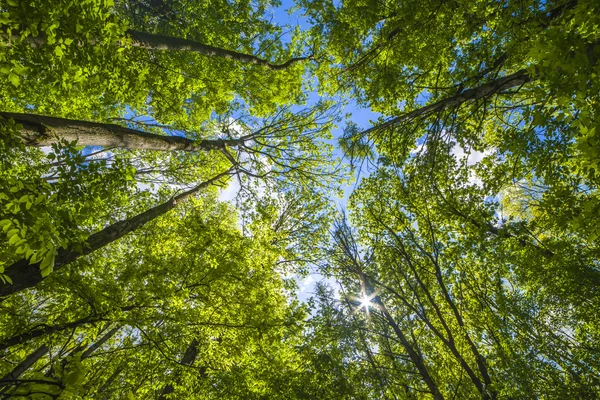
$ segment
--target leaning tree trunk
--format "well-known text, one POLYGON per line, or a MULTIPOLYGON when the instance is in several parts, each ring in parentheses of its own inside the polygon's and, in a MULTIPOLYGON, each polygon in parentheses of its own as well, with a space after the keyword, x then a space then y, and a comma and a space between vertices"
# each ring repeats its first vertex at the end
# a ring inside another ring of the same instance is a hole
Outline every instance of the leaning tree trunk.
POLYGON ((281 70, 286 68, 295 63, 313 58, 311 57, 298 57, 292 58, 281 64, 275 64, 251 54, 240 53, 236 51, 219 48, 195 41, 186 39, 165 36, 131 30, 126 32, 132 41, 131 46, 150 50, 169 51, 181 51, 192 52, 211 57, 215 57, 222 58, 259 65, 274 70, 281 70))
POLYGON ((121 325, 117 325, 110 330, 106 333, 99 339, 91 345, 83 352, 81 356, 81 361, 89 357, 99 348, 103 345, 119 331, 122 327, 121 325))
POLYGON ((347 225, 337 222, 337 230, 334 236, 336 242, 342 249, 342 251, 349 260, 352 265, 353 272, 358 274, 362 296, 372 296, 372 302, 380 312, 384 320, 393 330, 402 346, 435 400, 445 400, 437 384, 430 373, 425 361, 421 355, 416 344, 412 344, 408 338, 396 322, 381 299, 378 295, 374 295, 375 291, 368 282, 365 274, 356 254, 357 248, 351 235, 347 229, 347 225))
MULTIPOLYGON (((99 348, 103 345, 119 331, 122 327, 121 325, 117 325, 111 329, 104 334, 101 338, 97 340, 92 344, 84 351, 82 353, 79 360, 83 360, 89 357, 99 348)), ((85 344, 81 344, 74 349, 65 357, 61 360, 61 364, 63 367, 67 364, 69 357, 74 357, 77 353, 82 351, 86 347, 85 344)), ((109 322, 106 325, 107 328, 109 326, 113 323, 109 322)))
MULTIPOLYGON (((0 351, 4 350, 16 345, 21 345, 33 339, 60 332, 67 330, 73 329, 90 324, 94 324, 100 322, 107 321, 106 314, 96 314, 81 318, 77 320, 65 323, 54 325, 48 325, 44 324, 24 333, 18 334, 3 340, 0 344, 0 351)), ((118 310, 122 312, 128 312, 138 307, 135 305, 130 305, 128 306, 120 307, 118 310)))
POLYGON ((192 140, 184 137, 159 135, 125 127, 119 125, 67 119, 40 115, 0 112, 0 117, 13 120, 23 127, 19 131, 22 140, 26 145, 35 146, 48 146, 57 143, 61 140, 71 142, 76 141, 79 146, 97 146, 111 148, 125 148, 134 150, 183 151, 194 152, 216 150, 229 146, 235 146, 242 143, 242 139, 192 140))
MULTIPOLYGON (((123 327, 119 324, 114 327, 105 333, 102 337, 97 340, 83 351, 80 357, 81 361, 89 357, 99 348, 103 345, 119 331, 123 327)), ((84 344, 80 344, 67 355, 68 356, 63 357, 59 364, 63 370, 68 363, 69 358, 73 358, 76 354, 82 351, 86 347, 84 344)), ((50 378, 51 378, 56 376, 57 372, 56 367, 52 366, 45 375, 50 378)), ((110 326, 112 324, 109 322, 106 327, 110 326)))
POLYGON ((0 386, 12 386, 11 382, 16 380, 36 362, 47 353, 49 349, 47 345, 42 345, 32 353, 28 356, 11 371, 0 379, 0 386))
MULTIPOLYGON (((461 105, 465 102, 485 98, 491 95, 511 88, 520 86, 531 81, 537 77, 537 72, 532 73, 524 69, 518 71, 508 75, 491 81, 474 88, 466 90, 448 98, 440 100, 434 103, 401 115, 381 124, 372 127, 358 134, 363 137, 380 130, 420 117, 425 117, 436 112, 439 112, 445 109, 461 105)), ((571 0, 559 6, 549 10, 545 21, 542 22, 542 28, 547 28, 554 21, 561 17, 565 11, 572 10, 577 4, 577 0, 571 0)), ((502 58, 506 58, 505 54, 502 58)))
MULTIPOLYGON (((192 365, 196 358, 198 352, 197 349, 198 342, 195 338, 188 347, 181 360, 180 363, 184 365, 192 365)), ((158 399, 159 400, 167 400, 167 395, 168 395, 174 392, 174 385, 171 383, 164 386, 158 399)))
POLYGON ((410 121, 416 118, 424 118, 434 113, 442 111, 449 108, 458 106, 466 102, 481 99, 514 87, 518 87, 532 80, 532 77, 525 68, 512 74, 491 81, 474 88, 466 90, 453 96, 443 99, 431 104, 401 115, 381 124, 372 127, 359 133, 363 137, 375 132, 401 123, 410 121))
MULTIPOLYGON (((119 239, 139 228, 174 208, 177 204, 186 200, 196 193, 222 178, 231 174, 232 168, 187 191, 174 197, 167 201, 131 218, 117 222, 89 236, 85 242, 76 246, 72 245, 58 251, 55 258, 54 270, 58 269, 119 239)), ((27 259, 22 259, 5 268, 4 274, 8 276, 12 284, 3 283, 0 287, 0 296, 7 296, 35 286, 43 279, 40 269, 41 262, 30 264, 27 259)))
MULTIPOLYGON (((272 70, 283 70, 295 63, 312 59, 312 56, 302 57, 293 57, 280 64, 276 64, 251 54, 242 53, 237 51, 220 48, 192 40, 149 33, 132 30, 127 30, 124 37, 130 40, 129 46, 148 50, 165 51, 180 51, 197 53, 206 56, 226 59, 258 65, 265 67, 272 70)), ((22 39, 33 46, 37 48, 48 45, 47 37, 42 33, 37 36, 28 36, 22 39)), ((15 42, 22 40, 18 31, 9 33, 1 29, 0 34, 5 46, 10 46, 15 42)), ((89 44, 94 45, 100 41, 100 38, 90 38, 86 40, 89 44)), ((124 46, 125 41, 121 40, 115 43, 120 46, 124 46)), ((84 46, 83 42, 80 46, 84 46)))
POLYGON ((429 371, 422 356, 419 353, 413 346, 400 328, 379 297, 378 295, 373 298, 373 303, 376 304, 386 321, 392 328, 394 332, 421 376, 421 377, 431 392, 431 393, 435 400, 443 400, 444 398, 429 371))

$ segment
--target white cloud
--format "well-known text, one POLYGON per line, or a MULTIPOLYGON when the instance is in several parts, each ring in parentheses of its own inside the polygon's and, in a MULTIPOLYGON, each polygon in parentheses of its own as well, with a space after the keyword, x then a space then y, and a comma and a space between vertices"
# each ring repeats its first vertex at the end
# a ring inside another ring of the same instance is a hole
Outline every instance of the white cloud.
POLYGON ((53 150, 51 146, 42 146, 38 148, 40 149, 39 150, 43 151, 41 152, 47 155, 48 154, 53 153, 53 150))
POLYGON ((240 184, 238 179, 235 175, 227 187, 225 189, 221 189, 218 199, 223 202, 229 202, 233 203, 240 190, 240 184))
MULTIPOLYGON (((486 157, 491 155, 495 153, 496 149, 494 148, 485 150, 484 153, 476 150, 470 150, 467 153, 459 144, 455 144, 451 150, 451 154, 454 155, 459 162, 466 162, 467 167, 471 167, 476 165, 482 161, 486 157)), ((483 183, 481 179, 477 175, 474 169, 469 168, 469 177, 468 181, 471 185, 475 185, 481 187, 483 183)))
POLYGON ((467 166, 472 166, 477 164, 483 160, 487 156, 491 155, 495 153, 495 149, 489 149, 483 152, 478 151, 474 150, 471 150, 467 153, 459 144, 455 144, 451 151, 451 152, 458 160, 462 160, 466 159, 467 166))

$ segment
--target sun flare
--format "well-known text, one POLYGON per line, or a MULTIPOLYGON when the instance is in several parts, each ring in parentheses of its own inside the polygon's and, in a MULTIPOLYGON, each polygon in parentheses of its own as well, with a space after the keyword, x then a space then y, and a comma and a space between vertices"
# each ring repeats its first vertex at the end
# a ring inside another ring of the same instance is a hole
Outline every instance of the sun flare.
POLYGON ((360 300, 361 306, 367 309, 372 306, 371 299, 371 297, 365 296, 363 296, 360 300))

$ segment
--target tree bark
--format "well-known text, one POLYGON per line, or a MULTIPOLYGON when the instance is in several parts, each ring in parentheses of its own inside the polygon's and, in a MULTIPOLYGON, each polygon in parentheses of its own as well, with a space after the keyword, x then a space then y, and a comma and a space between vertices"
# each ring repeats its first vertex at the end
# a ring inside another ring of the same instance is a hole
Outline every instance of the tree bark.
POLYGON ((450 97, 401 115, 386 122, 372 127, 358 134, 364 137, 374 132, 408 121, 421 117, 425 117, 452 107, 458 106, 468 101, 481 99, 510 88, 517 87, 529 82, 533 79, 528 73, 525 68, 514 73, 494 80, 471 89, 469 89, 450 97))
POLYGON ((413 347, 408 339, 397 324, 379 297, 378 295, 373 298, 373 303, 377 305, 379 310, 381 311, 386 321, 391 327, 413 363, 416 367, 425 383, 428 387, 435 400, 443 400, 444 398, 429 372, 422 357, 413 347))
POLYGON ((117 325, 106 333, 99 339, 91 345, 83 352, 81 356, 82 361, 90 356, 107 341, 111 338, 121 329, 121 325, 117 325))
POLYGON ((49 146, 62 140, 70 142, 76 141, 79 146, 97 146, 113 148, 125 148, 135 150, 180 151, 195 152, 221 149, 227 146, 235 146, 242 143, 242 139, 192 140, 184 137, 153 134, 113 124, 101 123, 67 119, 40 115, 0 112, 0 117, 13 120, 23 126, 20 131, 23 142, 28 145, 35 146, 49 146))
POLYGON ((123 367, 122 369, 120 364, 114 371, 110 377, 99 387, 97 393, 101 393, 108 389, 113 382, 120 374, 123 370, 123 367))
MULTIPOLYGON (((522 69, 511 74, 491 81, 474 88, 462 91, 453 96, 443 99, 431 104, 401 115, 386 122, 372 127, 359 133, 360 137, 364 137, 372 133, 416 118, 429 116, 434 113, 442 111, 449 108, 458 106, 468 101, 482 99, 505 90, 523 85, 537 78, 539 74, 537 70, 531 74, 527 69, 522 69)), ((597 56, 594 52, 595 47, 600 45, 600 40, 588 45, 587 50, 590 62, 596 62, 597 56)))
POLYGON ((345 222, 336 223, 338 229, 334 235, 335 240, 354 268, 354 272, 358 275, 362 296, 372 296, 372 302, 381 313, 381 315, 386 323, 391 326, 400 343, 407 353, 409 358, 416 368, 435 400, 443 400, 444 398, 428 369, 423 358, 419 352, 413 345, 396 322, 379 296, 369 283, 360 263, 355 242, 345 222))
MULTIPOLYGON (((486 97, 494 93, 514 87, 520 86, 534 79, 528 74, 526 69, 522 69, 514 73, 487 83, 475 88, 464 91, 448 98, 399 116, 379 125, 374 126, 362 132, 360 136, 367 135, 378 130, 382 129, 419 117, 423 117, 436 112, 461 104, 466 101, 471 100, 475 100, 486 97)), ((547 28, 554 21, 561 17, 565 11, 573 9, 577 4, 577 0, 571 0, 553 9, 549 10, 546 21, 542 24, 542 28, 547 28)), ((505 60, 506 54, 500 57, 501 61, 495 60, 501 64, 505 60)))
POLYGON ((32 353, 23 361, 19 364, 10 372, 6 375, 0 379, 0 381, 8 381, 17 379, 26 371, 37 361, 47 353, 49 349, 46 345, 42 345, 32 353))
MULTIPOLYGON (((100 347, 117 332, 122 328, 118 325, 106 333, 99 339, 87 348, 81 355, 80 360, 83 360, 89 357, 95 351, 100 347)), ((80 344, 74 349, 66 356, 61 359, 60 364, 63 369, 68 363, 69 357, 73 357, 79 352, 86 348, 85 344, 80 344)), ((46 374, 47 377, 54 377, 56 374, 56 370, 53 365, 46 374)), ((110 326, 113 323, 109 322, 106 326, 110 326)))
MULTIPOLYGON (((0 351, 1 351, 16 345, 23 344, 32 339, 74 328, 88 324, 97 323, 97 322, 106 321, 103 314, 91 315, 71 322, 54 325, 42 325, 25 333, 20 334, 6 339, 0 342, 0 351)), ((133 305, 122 307, 121 306, 120 311, 125 312, 133 310, 137 306, 133 305)), ((105 340, 108 340, 108 336, 105 340)))
MULTIPOLYGON (((371 211, 370 216, 376 220, 395 240, 397 244, 397 251, 411 271, 417 283, 424 293, 447 334, 447 338, 438 330, 426 315, 424 311, 419 312, 409 301, 394 290, 380 283, 378 283, 393 293, 408 307, 414 310, 429 328, 444 344, 450 350, 482 396, 483 400, 496 399, 498 395, 493 391, 487 392, 492 383, 488 371, 487 362, 478 350, 467 331, 461 315, 446 287, 441 269, 436 257, 434 257, 418 243, 413 233, 411 233, 412 242, 419 250, 432 264, 435 270, 436 280, 445 300, 453 311, 453 315, 461 330, 476 360, 477 365, 484 381, 482 382, 460 352, 456 345, 455 336, 427 285, 419 273, 410 256, 402 240, 394 230, 380 219, 371 211)), ((409 277, 402 273, 406 282, 410 288, 409 277)), ((434 229, 429 220, 430 229, 434 229)), ((422 305, 421 301, 417 298, 418 302, 422 305)))
MULTIPOLYGON (((254 55, 216 47, 192 40, 149 33, 132 30, 126 30, 126 37, 131 39, 130 47, 136 47, 148 50, 169 51, 183 51, 197 53, 205 56, 221 58, 253 64, 262 66, 272 70, 283 70, 295 63, 312 59, 312 56, 300 57, 293 57, 280 64, 275 64, 254 55)), ((34 47, 37 48, 47 45, 47 37, 43 34, 21 38, 19 32, 15 32, 10 35, 5 31, 0 31, 0 36, 5 46, 12 46, 13 43, 22 39, 34 47)), ((96 38, 88 39, 88 43, 93 45, 100 41, 96 38)), ((116 45, 123 46, 122 41, 118 41, 116 45)), ((81 42, 80 46, 85 45, 81 42)))
POLYGON ((43 336, 84 325, 90 323, 97 322, 102 320, 102 316, 97 316, 91 317, 89 316, 72 322, 55 325, 42 325, 42 326, 29 331, 25 333, 13 336, 4 340, 0 343, 0 351, 16 345, 25 343, 30 340, 43 336))
POLYGON ((266 60, 250 54, 241 53, 236 51, 224 49, 208 45, 198 42, 186 39, 165 36, 136 31, 128 29, 127 34, 132 41, 131 46, 150 50, 169 51, 183 51, 192 52, 211 57, 217 57, 259 65, 266 67, 273 70, 282 70, 297 62, 304 61, 312 57, 300 57, 292 58, 281 64, 273 64, 266 60))
MULTIPOLYGON (((76 246, 72 245, 64 249, 59 250, 55 257, 54 271, 76 260, 82 256, 89 254, 140 228, 149 222, 173 209, 178 203, 186 200, 204 188, 230 174, 232 168, 202 183, 190 190, 176 196, 167 201, 131 218, 117 222, 89 236, 85 243, 76 246)), ((42 281, 40 266, 41 262, 30 264, 27 259, 21 259, 5 269, 4 274, 10 278, 12 284, 3 283, 0 287, 0 297, 11 295, 25 289, 33 287, 42 281)))
MULTIPOLYGON (((192 365, 196 358, 197 354, 197 348, 198 342, 195 338, 186 350, 180 362, 181 364, 188 365, 192 365)), ((174 392, 174 388, 173 384, 168 384, 164 386, 158 399, 159 400, 167 400, 167 395, 168 395, 174 392)))

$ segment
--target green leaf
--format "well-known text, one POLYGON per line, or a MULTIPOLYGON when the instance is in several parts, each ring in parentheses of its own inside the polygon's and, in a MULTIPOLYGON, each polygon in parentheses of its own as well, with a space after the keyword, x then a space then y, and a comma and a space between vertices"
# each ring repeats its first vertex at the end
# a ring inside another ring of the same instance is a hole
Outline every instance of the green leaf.
POLYGON ((18 75, 12 72, 11 72, 8 77, 8 79, 11 83, 13 86, 18 87, 20 83, 20 80, 18 75))
POLYGON ((50 250, 43 259, 40 264, 40 266, 42 277, 49 275, 52 270, 53 266, 54 266, 55 258, 54 251, 50 250))
POLYGON ((9 240, 8 239, 8 244, 10 245, 14 245, 20 238, 21 237, 17 234, 11 236, 9 240))
POLYGON ((68 374, 64 382, 68 385, 74 385, 78 383, 83 377, 81 370, 77 369, 68 374))
POLYGON ((4 274, 0 274, 0 278, 5 281, 5 282, 9 284, 13 284, 13 282, 12 280, 8 275, 4 274))
POLYGON ((13 229, 9 229, 7 233, 6 231, 7 237, 10 237, 19 233, 21 231, 17 228, 13 229))

